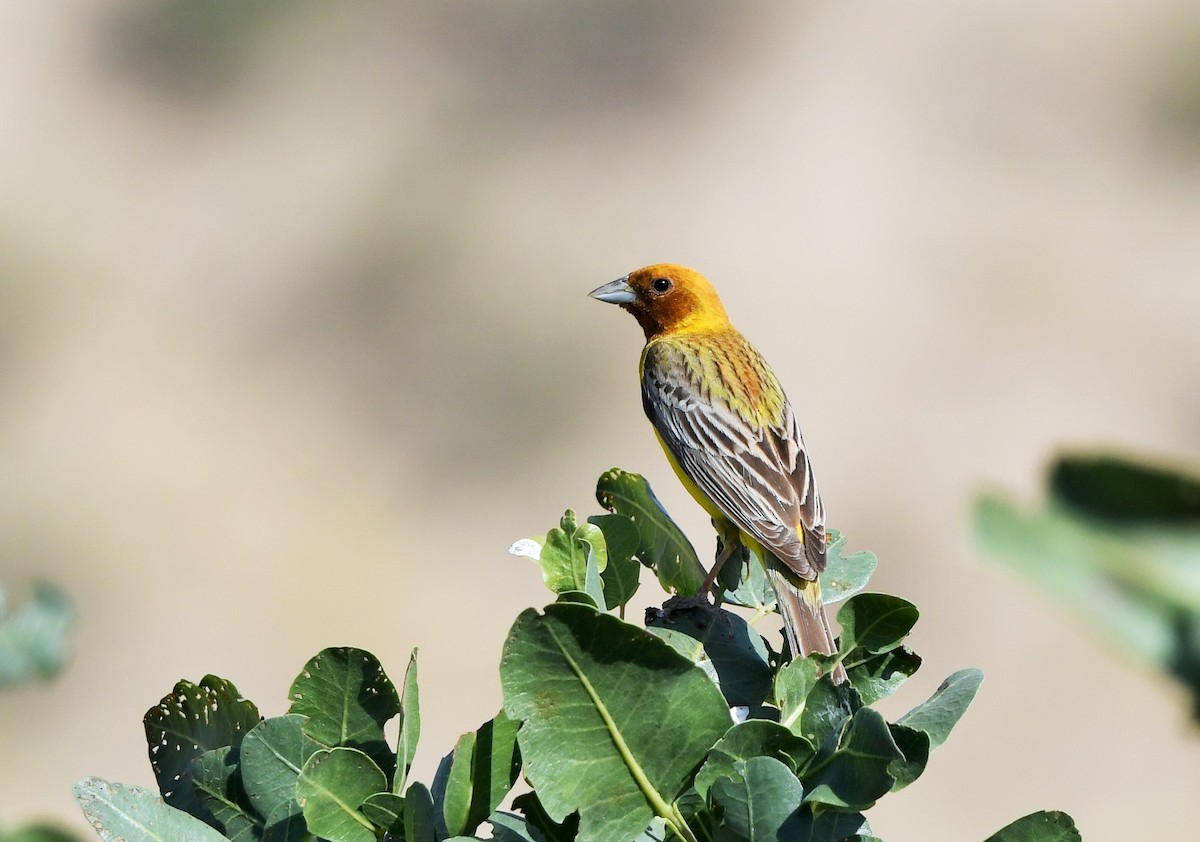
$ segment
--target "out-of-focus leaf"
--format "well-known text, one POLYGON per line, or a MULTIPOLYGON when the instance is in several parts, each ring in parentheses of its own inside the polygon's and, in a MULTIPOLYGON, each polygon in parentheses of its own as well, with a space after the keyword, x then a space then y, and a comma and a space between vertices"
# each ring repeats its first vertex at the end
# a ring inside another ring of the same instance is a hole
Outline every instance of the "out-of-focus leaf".
POLYGON ((0 842, 79 842, 78 837, 50 825, 38 823, 23 826, 6 834, 0 832, 0 842))
POLYGON ((388 746, 384 734, 384 724, 400 712, 399 694, 377 659, 367 651, 345 647, 326 648, 309 660, 290 688, 289 696, 293 702, 288 712, 308 716, 303 732, 326 746, 355 748, 367 754, 387 776, 395 770, 395 757, 388 746))
POLYGON ((829 529, 827 533, 827 567, 819 576, 821 587, 822 602, 827 605, 843 600, 863 590, 876 569, 878 562, 874 552, 862 551, 847 556, 842 554, 846 538, 837 530, 829 529))
POLYGON ((580 836, 596 842, 627 842, 648 826, 654 815, 670 816, 670 804, 684 791, 695 768, 731 724, 726 703, 713 683, 693 664, 647 631, 578 605, 555 604, 540 615, 531 610, 520 615, 509 634, 500 670, 507 715, 523 723, 518 738, 526 774, 551 820, 560 822, 577 809, 580 814, 580 836))
POLYGON ((74 796, 88 820, 101 838, 107 842, 223 842, 227 839, 222 834, 199 819, 167 804, 157 795, 142 787, 112 783, 94 777, 78 782, 74 788, 74 796))
POLYGON ((1120 525, 1155 524, 1170 527, 1200 527, 1200 477, 1112 454, 1075 454, 1061 457, 1051 468, 1049 486, 1051 496, 1079 513, 1120 525))
POLYGON ((614 468, 601 476, 597 485, 596 496, 600 505, 606 509, 629 517, 638 528, 640 537, 638 556, 643 563, 653 567, 663 588, 685 596, 695 595, 705 577, 705 572, 690 542, 666 512, 642 476, 614 468))
POLYGON ((1057 811, 1043 811, 1028 815, 1010 824, 989 838, 984 842, 1081 842, 1082 838, 1073 820, 1068 814, 1057 811))
POLYGON ((34 585, 31 598, 12 613, 8 612, 3 590, 0 586, 0 688, 34 678, 48 679, 57 674, 66 664, 70 656, 68 638, 77 621, 77 613, 67 594, 50 583, 39 582, 34 585))
POLYGON ((604 601, 608 609, 623 608, 638 590, 641 565, 635 558, 639 548, 640 536, 638 529, 629 517, 619 514, 590 516, 587 521, 601 529, 608 552, 607 565, 602 573, 604 601))
POLYGON ((384 790, 388 784, 385 775, 368 755, 357 749, 339 747, 314 753, 306 763, 297 782, 296 794, 309 830, 315 835, 332 842, 375 842, 375 829, 359 808, 369 797, 384 790))
POLYGON ((766 648, 761 637, 738 615, 722 610, 718 611, 702 606, 659 612, 646 623, 653 631, 686 657, 705 668, 710 667, 729 706, 757 707, 762 704, 771 688, 773 677, 766 648))
POLYGON ((243 698, 231 682, 209 674, 198 685, 185 680, 178 682, 172 691, 146 713, 143 720, 151 764, 165 802, 207 821, 213 816, 199 800, 192 786, 192 761, 208 750, 226 747, 239 748, 245 734, 259 723, 259 713, 253 702, 243 698))

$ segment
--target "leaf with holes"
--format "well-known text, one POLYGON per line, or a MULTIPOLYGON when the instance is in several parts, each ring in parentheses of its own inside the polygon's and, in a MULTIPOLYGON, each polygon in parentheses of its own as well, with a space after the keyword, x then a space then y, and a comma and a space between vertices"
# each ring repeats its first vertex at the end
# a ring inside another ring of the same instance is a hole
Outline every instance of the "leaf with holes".
POLYGON ((579 605, 558 604, 547 607, 543 616, 527 610, 517 620, 509 634, 500 669, 507 715, 522 722, 518 740, 526 774, 551 820, 561 822, 576 809, 580 814, 580 837, 599 842, 627 842, 647 827, 655 814, 670 819, 673 803, 687 787, 695 768, 731 724, 726 703, 713 683, 691 662, 642 629, 579 605))
POLYGON ((79 782, 74 786, 74 796, 88 820, 101 838, 107 842, 225 842, 226 838, 219 832, 194 816, 166 804, 162 798, 145 788, 123 784, 113 784, 98 778, 92 777, 79 782))
POLYGON ((293 683, 289 693, 292 702, 289 712, 309 717, 303 732, 326 746, 355 748, 365 753, 389 776, 395 771, 395 757, 385 741, 384 724, 400 712, 399 694, 375 656, 363 650, 344 647, 324 649, 309 661, 293 683))
POLYGON ((185 680, 177 683, 172 691, 145 714, 144 723, 150 759, 160 790, 166 803, 206 820, 213 818, 211 812, 201 804, 192 787, 191 762, 208 750, 227 747, 239 748, 243 736, 259 723, 259 712, 252 702, 243 698, 233 683, 209 674, 197 685, 185 680))

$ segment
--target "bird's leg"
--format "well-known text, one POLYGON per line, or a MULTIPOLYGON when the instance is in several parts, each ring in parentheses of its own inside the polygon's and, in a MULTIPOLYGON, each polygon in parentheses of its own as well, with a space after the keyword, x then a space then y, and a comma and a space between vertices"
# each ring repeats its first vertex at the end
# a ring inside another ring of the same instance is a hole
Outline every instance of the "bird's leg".
POLYGON ((713 524, 718 533, 718 542, 717 553, 713 564, 697 592, 690 596, 673 596, 663 604, 662 610, 669 617, 672 613, 698 607, 715 609, 720 607, 722 589, 718 586, 714 587, 717 577, 725 563, 735 554, 741 555, 742 548, 739 529, 728 521, 714 519, 713 524))

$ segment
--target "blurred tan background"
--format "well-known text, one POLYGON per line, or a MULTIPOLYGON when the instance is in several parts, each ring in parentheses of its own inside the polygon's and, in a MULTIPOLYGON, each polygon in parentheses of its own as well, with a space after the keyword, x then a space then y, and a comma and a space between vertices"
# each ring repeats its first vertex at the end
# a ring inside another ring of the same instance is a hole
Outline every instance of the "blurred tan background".
POLYGON ((833 524, 882 559, 875 587, 912 598, 924 613, 913 642, 927 663, 890 711, 916 704, 955 668, 977 665, 988 674, 979 699, 920 782, 872 811, 874 829, 887 840, 974 840, 1037 808, 1069 810, 1089 841, 1173 838, 1199 820, 1200 742, 1178 691, 1109 648, 973 549, 967 515, 971 494, 988 484, 1033 497, 1045 458, 1061 443, 1116 444, 1200 462, 1200 7, 1193 2, 979 3, 272 3, 111 0, 0 5, 0 581, 17 591, 43 576, 66 585, 83 612, 74 665, 58 682, 0 696, 0 822, 51 816, 82 830, 68 787, 85 775, 150 784, 140 716, 181 677, 228 676, 269 715, 285 710, 287 685, 308 657, 329 644, 369 647, 399 679, 412 646, 420 646, 425 729, 417 772, 428 780, 440 755, 499 708, 498 657, 511 619, 547 598, 534 565, 505 555, 512 539, 546 531, 568 505, 592 513, 594 479, 613 464, 645 473, 708 558, 709 526, 671 476, 641 412, 635 380, 640 333, 630 317, 585 298, 587 290, 649 261, 687 262, 714 278, 736 322, 767 353, 798 407, 833 524))

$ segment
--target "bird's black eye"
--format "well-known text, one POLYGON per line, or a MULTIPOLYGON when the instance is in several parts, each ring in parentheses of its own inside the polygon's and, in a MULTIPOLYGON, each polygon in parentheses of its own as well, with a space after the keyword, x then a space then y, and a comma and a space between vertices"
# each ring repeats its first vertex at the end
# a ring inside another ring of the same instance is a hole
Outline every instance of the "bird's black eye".
POLYGON ((671 288, 672 284, 670 280, 664 277, 660 277, 654 279, 651 283, 652 288, 655 292, 660 294, 668 292, 671 288))

